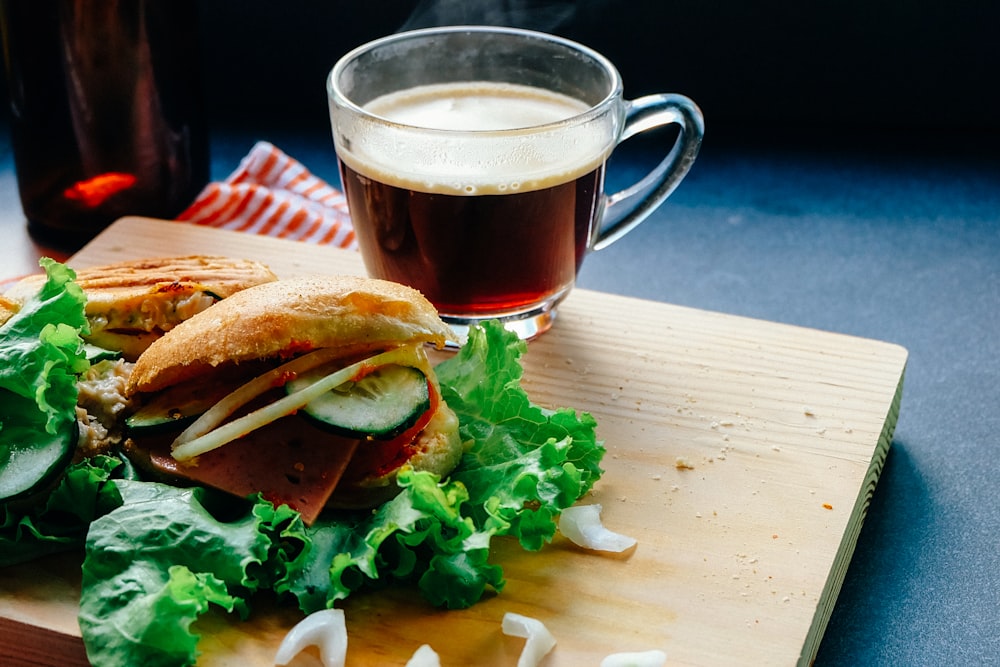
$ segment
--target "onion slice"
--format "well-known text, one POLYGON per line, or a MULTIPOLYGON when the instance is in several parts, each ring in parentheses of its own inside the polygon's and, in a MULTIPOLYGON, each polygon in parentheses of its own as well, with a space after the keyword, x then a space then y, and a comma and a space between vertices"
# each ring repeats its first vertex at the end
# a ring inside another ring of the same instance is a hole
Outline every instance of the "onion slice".
POLYGON ((412 345, 383 352, 345 367, 300 390, 225 424, 219 425, 242 406, 270 389, 286 374, 304 372, 333 359, 335 352, 319 350, 282 365, 255 378, 225 397, 180 434, 172 444, 172 456, 179 461, 187 461, 224 445, 300 409, 321 395, 353 379, 366 367, 373 368, 391 364, 417 365, 422 351, 412 345))
POLYGON ((507 611, 502 618, 502 632, 507 635, 527 639, 518 660, 517 667, 535 667, 555 646, 556 640, 540 620, 507 611))
POLYGON ((439 655, 433 650, 431 646, 424 644, 417 649, 407 663, 405 667, 441 667, 439 655))
POLYGON ((562 512, 559 522, 559 531, 576 545, 589 549, 620 553, 626 551, 636 545, 637 541, 633 538, 609 530, 602 524, 600 516, 602 509, 601 504, 571 506, 562 512))
POLYGON ((321 349, 289 361, 245 383, 226 396, 203 414, 178 435, 175 442, 181 444, 201 436, 213 429, 238 409, 275 385, 283 375, 305 372, 334 359, 336 352, 332 349, 321 349))
POLYGON ((343 667, 346 661, 347 641, 347 633, 344 613, 342 609, 325 609, 310 614, 292 628, 283 639, 274 658, 274 663, 280 667, 289 664, 301 651, 310 646, 318 646, 322 663, 326 667, 343 667))
POLYGON ((639 652, 625 652, 612 654, 605 657, 600 663, 600 667, 661 667, 666 664, 666 655, 663 651, 657 650, 650 650, 639 652))

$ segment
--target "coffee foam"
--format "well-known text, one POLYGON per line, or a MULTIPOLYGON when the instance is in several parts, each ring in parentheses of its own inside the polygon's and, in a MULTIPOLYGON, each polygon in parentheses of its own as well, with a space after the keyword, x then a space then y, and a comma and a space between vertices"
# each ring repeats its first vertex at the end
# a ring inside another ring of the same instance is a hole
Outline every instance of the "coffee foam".
POLYGON ((589 107, 578 100, 545 90, 521 85, 476 82, 417 87, 381 97, 366 105, 365 110, 383 120, 358 118, 355 126, 341 128, 340 132, 350 138, 349 147, 338 144, 338 154, 350 168, 377 181, 420 191, 453 194, 500 194, 541 189, 572 180, 597 168, 608 156, 616 135, 615 119, 608 113, 582 123, 557 124, 586 112, 589 107), (555 124, 540 132, 536 126, 555 124))
POLYGON ((442 84, 412 88, 377 98, 365 106, 366 111, 401 124, 427 128, 458 131, 488 131, 524 128, 562 121, 585 112, 589 106, 573 98, 534 87, 502 83, 474 82, 470 84, 442 84))

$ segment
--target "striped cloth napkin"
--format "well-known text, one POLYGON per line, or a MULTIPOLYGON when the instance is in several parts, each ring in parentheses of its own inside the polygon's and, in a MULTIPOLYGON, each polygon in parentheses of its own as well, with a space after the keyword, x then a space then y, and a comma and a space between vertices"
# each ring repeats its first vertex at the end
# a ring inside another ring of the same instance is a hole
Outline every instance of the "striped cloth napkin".
POLYGON ((222 182, 212 182, 205 187, 189 208, 180 214, 176 219, 196 224, 356 250, 356 241, 345 198, 342 193, 311 173, 300 163, 269 143, 261 141, 256 143, 234 172, 222 182))

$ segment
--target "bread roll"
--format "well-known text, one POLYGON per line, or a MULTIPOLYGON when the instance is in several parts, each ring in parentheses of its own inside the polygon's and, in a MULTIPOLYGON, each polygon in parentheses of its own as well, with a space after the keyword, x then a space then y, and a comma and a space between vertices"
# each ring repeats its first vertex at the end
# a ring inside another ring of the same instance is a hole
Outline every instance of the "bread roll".
POLYGON ((129 383, 129 392, 152 392, 200 376, 221 365, 296 354, 319 348, 341 348, 345 357, 409 343, 430 343, 440 347, 456 337, 430 303, 416 290, 393 282, 350 276, 326 276, 282 280, 246 289, 216 304, 213 308, 178 325, 170 336, 158 340, 138 359, 129 383))
POLYGON ((179 324, 155 342, 136 361, 125 393, 140 402, 166 390, 186 397, 205 394, 205 388, 220 382, 240 384, 287 360, 320 348, 334 350, 333 358, 352 362, 361 357, 406 345, 420 349, 421 367, 436 398, 418 426, 392 439, 339 435, 318 430, 298 413, 286 415, 223 446, 199 455, 194 465, 179 464, 170 454, 173 435, 126 442, 132 461, 160 477, 210 485, 240 496, 256 492, 287 502, 310 524, 325 507, 354 508, 378 506, 400 491, 395 482, 399 468, 406 464, 444 476, 458 464, 463 452, 456 416, 441 397, 434 371, 421 352, 425 343, 441 347, 456 337, 425 298, 414 289, 383 280, 346 276, 282 279, 243 290, 179 324))

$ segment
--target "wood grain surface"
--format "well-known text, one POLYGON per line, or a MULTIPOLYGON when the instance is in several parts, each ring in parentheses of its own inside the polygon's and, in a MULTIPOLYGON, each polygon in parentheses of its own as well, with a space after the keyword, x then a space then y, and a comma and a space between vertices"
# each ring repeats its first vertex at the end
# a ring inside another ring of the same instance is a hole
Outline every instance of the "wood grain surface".
MULTIPOLYGON (((889 343, 576 289, 562 305, 554 329, 529 344, 523 383, 535 402, 550 407, 568 406, 594 414, 607 449, 604 476, 584 503, 601 503, 605 526, 638 539, 635 550, 617 557, 585 552, 559 536, 539 553, 526 553, 507 541, 498 542, 493 559, 505 569, 507 588, 465 611, 433 610, 410 590, 361 595, 344 603, 349 633, 348 665, 403 665, 420 645, 428 642, 441 656, 442 665, 515 665, 523 641, 501 635, 500 622, 505 611, 541 619, 558 641, 545 666, 596 665, 609 653, 661 649, 671 665, 809 664, 814 657, 835 602, 890 444, 900 405, 907 350, 889 343)), ((176 223, 132 218, 119 221, 69 261, 77 268, 131 258, 198 252, 221 253, 266 261, 280 275, 364 272, 359 256, 350 252, 176 223)), ((79 584, 78 563, 64 557, 0 571, 0 662, 6 664, 84 665, 75 620, 79 584), (31 661, 23 661, 17 632, 33 629, 31 661)), ((272 665, 277 644, 300 617, 295 610, 263 603, 247 623, 211 614, 198 622, 204 665, 272 665)), ((295 666, 319 665, 318 653, 301 653, 295 666)))

